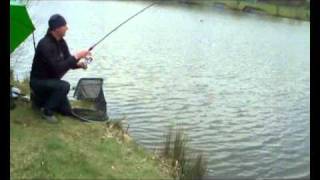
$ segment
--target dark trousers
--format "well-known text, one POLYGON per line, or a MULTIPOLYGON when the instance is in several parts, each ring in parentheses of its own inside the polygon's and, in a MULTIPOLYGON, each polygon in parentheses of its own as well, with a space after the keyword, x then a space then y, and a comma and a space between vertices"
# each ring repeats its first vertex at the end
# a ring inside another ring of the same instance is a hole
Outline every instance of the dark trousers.
POLYGON ((43 80, 39 79, 31 79, 30 82, 30 86, 32 91, 31 96, 32 104, 39 108, 44 108, 47 113, 48 111, 51 115, 53 111, 58 112, 64 115, 71 115, 71 108, 70 103, 67 97, 67 95, 70 89, 70 84, 67 82, 63 80, 55 79, 47 79, 43 80))

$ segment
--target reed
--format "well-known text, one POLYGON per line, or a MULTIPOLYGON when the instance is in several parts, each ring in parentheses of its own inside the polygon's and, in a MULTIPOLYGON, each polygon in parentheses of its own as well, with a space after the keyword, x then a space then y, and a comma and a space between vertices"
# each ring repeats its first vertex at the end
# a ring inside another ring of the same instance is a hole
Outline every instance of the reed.
POLYGON ((183 131, 184 130, 178 129, 175 135, 173 150, 173 154, 172 158, 173 160, 172 165, 175 165, 176 161, 180 162, 184 161, 185 156, 186 144, 186 138, 183 131))
POLYGON ((187 145, 188 139, 186 135, 182 129, 177 129, 174 133, 171 126, 165 138, 165 140, 162 154, 164 158, 171 160, 171 164, 172 170, 171 174, 175 179, 184 180, 202 179, 207 172, 207 161, 201 153, 195 156, 197 158, 190 158, 189 159, 190 155, 186 153, 189 147, 187 145), (172 138, 174 138, 173 140, 172 142, 172 138))
POLYGON ((170 156, 171 142, 173 131, 173 127, 170 127, 168 132, 166 136, 165 135, 165 139, 164 148, 162 154, 164 157, 168 157, 170 156))
POLYGON ((204 158, 202 154, 198 154, 196 158, 188 161, 190 162, 184 166, 182 173, 181 171, 181 173, 180 180, 201 180, 206 175, 207 171, 207 160, 205 159, 204 158))

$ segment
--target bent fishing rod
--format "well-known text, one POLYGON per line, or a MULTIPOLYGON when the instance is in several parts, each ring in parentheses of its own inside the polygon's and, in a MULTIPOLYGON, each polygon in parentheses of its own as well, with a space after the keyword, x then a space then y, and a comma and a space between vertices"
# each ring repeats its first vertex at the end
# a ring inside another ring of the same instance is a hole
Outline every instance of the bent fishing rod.
MULTIPOLYGON (((157 1, 144 8, 123 22, 116 27, 103 37, 97 42, 88 49, 90 51, 91 51, 99 44, 110 35, 123 25, 132 19, 136 16, 144 11, 157 3, 157 1)), ((90 64, 93 59, 92 57, 87 57, 85 58, 86 64, 90 64)))

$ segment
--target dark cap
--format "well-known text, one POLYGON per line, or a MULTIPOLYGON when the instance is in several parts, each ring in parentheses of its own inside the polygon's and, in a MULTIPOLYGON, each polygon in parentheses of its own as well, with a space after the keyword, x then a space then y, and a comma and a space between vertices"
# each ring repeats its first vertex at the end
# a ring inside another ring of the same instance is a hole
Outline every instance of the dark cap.
POLYGON ((49 26, 49 29, 52 30, 56 29, 62 26, 66 25, 66 21, 63 16, 62 16, 59 14, 55 14, 51 16, 48 22, 49 26))

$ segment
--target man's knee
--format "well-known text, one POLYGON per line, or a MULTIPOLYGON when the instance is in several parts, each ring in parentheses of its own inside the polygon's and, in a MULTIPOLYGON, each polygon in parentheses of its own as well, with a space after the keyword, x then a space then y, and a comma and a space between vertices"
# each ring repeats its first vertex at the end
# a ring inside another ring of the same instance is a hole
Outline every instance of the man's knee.
POLYGON ((67 94, 69 92, 70 88, 70 83, 66 81, 61 80, 61 82, 59 86, 59 90, 60 90, 65 93, 67 94))

